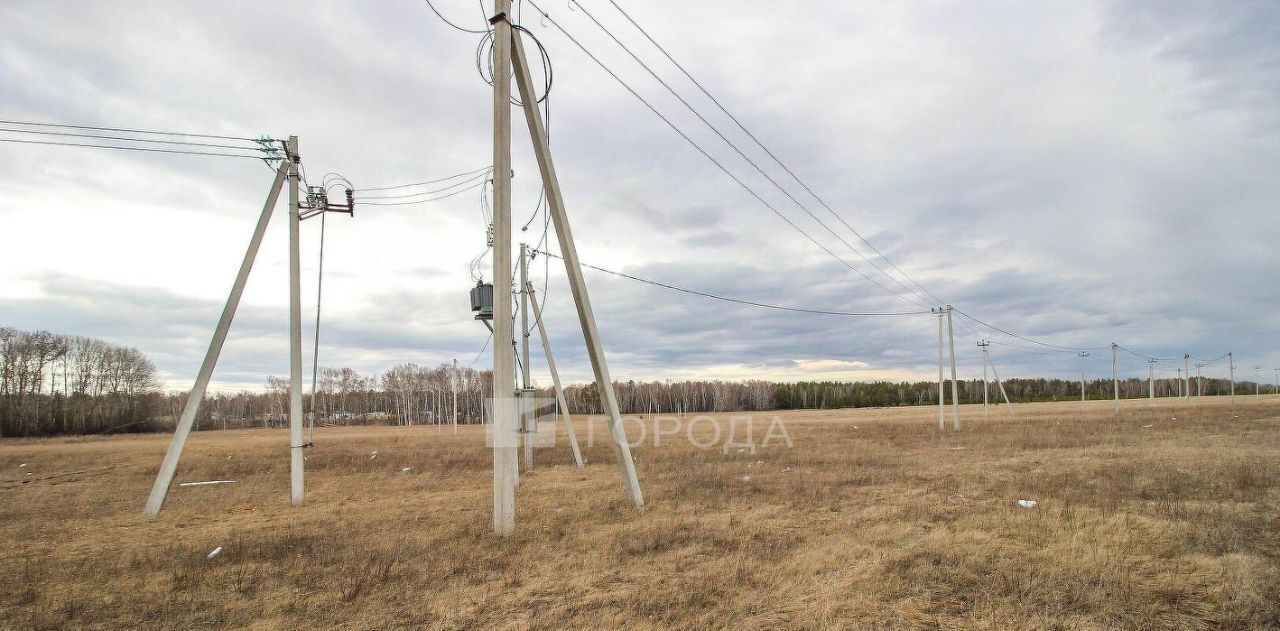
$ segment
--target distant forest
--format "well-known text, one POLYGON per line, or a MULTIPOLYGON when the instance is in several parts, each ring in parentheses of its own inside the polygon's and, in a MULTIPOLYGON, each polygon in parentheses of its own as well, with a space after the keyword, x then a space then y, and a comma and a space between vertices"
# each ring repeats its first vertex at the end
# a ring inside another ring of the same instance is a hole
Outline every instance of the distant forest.
MULTIPOLYGON (((137 349, 116 346, 91 338, 0 328, 0 436, 35 436, 171 430, 189 395, 185 392, 161 393, 155 366, 137 349)), ((362 375, 350 368, 321 368, 314 397, 317 425, 389 424, 404 425, 450 423, 456 413, 459 423, 483 423, 484 403, 491 390, 492 373, 445 364, 432 368, 405 362, 377 375, 362 375)), ((623 414, 658 414, 929 405, 937 403, 937 382, 856 382, 816 381, 781 383, 758 380, 708 381, 614 382, 623 414)), ((197 420, 197 430, 245 427, 280 427, 287 424, 290 380, 270 375, 262 392, 215 393, 207 396, 197 420)), ((1076 400, 1081 394, 1078 380, 1013 378, 1003 381, 1010 400, 1017 402, 1076 400)), ((601 413, 597 387, 592 384, 566 386, 565 398, 572 413, 601 413)), ((982 402, 982 380, 965 380, 958 383, 961 403, 982 402)), ((1133 378, 1120 381, 1121 398, 1140 398, 1148 396, 1147 380, 1133 378)), ((1086 396, 1091 399, 1111 399, 1111 379, 1086 381, 1086 396)), ((1178 396, 1179 380, 1164 377, 1155 381, 1157 397, 1178 396)), ((1204 396, 1228 394, 1229 380, 1204 378, 1204 396)), ((1238 394, 1253 394, 1253 382, 1236 382, 1238 394)), ((312 411, 312 394, 304 392, 304 410, 312 411)), ((995 382, 990 383, 991 402, 1000 400, 995 382)), ((550 388, 539 391, 539 396, 554 398, 550 388)))

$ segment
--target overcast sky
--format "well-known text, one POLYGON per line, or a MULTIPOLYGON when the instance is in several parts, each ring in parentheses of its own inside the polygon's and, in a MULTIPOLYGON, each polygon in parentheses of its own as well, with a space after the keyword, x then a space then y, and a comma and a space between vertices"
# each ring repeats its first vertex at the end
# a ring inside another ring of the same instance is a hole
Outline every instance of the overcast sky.
MULTIPOLYGON (((1106 348, 1113 340, 1142 354, 1212 358, 1233 349, 1242 376, 1280 365, 1274 252, 1280 229, 1280 13, 1273 2, 851 2, 833 3, 619 1, 620 5, 843 218, 927 291, 986 322, 1050 344, 1106 348)), ((0 118, 247 136, 297 134, 309 179, 337 171, 362 188, 430 180, 491 163, 492 92, 475 71, 476 36, 447 27, 422 1, 334 2, 98 3, 48 0, 0 4, 0 118)), ((787 199, 688 112, 585 16, 589 10, 849 244, 888 267, 762 153, 606 1, 539 3, 561 25, 784 215, 849 263, 839 262, 794 230, 705 159, 526 4, 520 17, 553 60, 550 136, 582 261, 654 280, 746 299, 825 310, 910 311, 920 308, 860 277, 848 265, 905 294, 787 199)), ((190 386, 270 184, 271 171, 253 160, 0 144, 0 325, 93 336, 142 349, 157 363, 168 389, 190 386)), ((937 321, 934 317, 854 318, 781 312, 715 302, 587 270, 587 279, 615 379, 717 378, 836 379, 925 378, 936 375, 937 321)), ((399 362, 472 364, 489 334, 468 312, 469 263, 486 245, 478 190, 430 204, 368 207, 328 218, 321 364, 377 372, 399 362)), ((287 222, 280 204, 215 376, 215 389, 260 388, 269 374, 288 375, 287 222)), ((1080 360, 958 320, 956 344, 962 376, 981 374, 976 339, 987 337, 1002 375, 1077 376, 1080 360)), ((548 268, 547 320, 563 375, 578 382, 590 376, 560 261, 532 266, 539 287, 548 268)), ((515 111, 513 137, 516 228, 533 214, 539 185, 522 117, 515 111)), ((309 350, 319 222, 303 224, 304 321, 309 350)), ((477 2, 438 1, 442 13, 469 29, 485 25, 477 2)), ((1110 374, 1109 349, 1087 358, 1092 377, 1110 374)), ((1124 374, 1146 375, 1145 360, 1121 354, 1124 374)), ((519 238, 538 242, 542 223, 536 219, 519 238)), ((491 347, 474 365, 489 366, 491 347)), ((1224 362, 1204 372, 1226 375, 1224 362)))

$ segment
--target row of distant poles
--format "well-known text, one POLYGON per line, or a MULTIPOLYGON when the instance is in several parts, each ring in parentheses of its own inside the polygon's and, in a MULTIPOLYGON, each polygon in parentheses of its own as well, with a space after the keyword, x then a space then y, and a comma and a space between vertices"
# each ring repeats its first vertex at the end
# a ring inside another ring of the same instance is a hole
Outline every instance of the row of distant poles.
MULTIPOLYGON (((945 358, 944 339, 949 347, 951 396, 952 402, 952 430, 959 431, 960 425, 958 382, 953 323, 953 307, 949 305, 931 309, 938 319, 938 430, 946 430, 946 405, 944 371, 945 358)), ((981 349, 983 369, 983 402, 984 414, 989 414, 989 367, 1008 410, 1013 416, 1013 408, 1001 379, 989 354, 990 340, 979 340, 976 345, 981 349)), ((1119 344, 1111 343, 1114 411, 1118 415, 1120 411, 1118 356, 1119 344)), ((1179 399, 1190 399, 1190 354, 1184 354, 1184 367, 1178 369, 1179 399)), ((1087 404, 1085 359, 1092 355, 1087 351, 1080 351, 1076 354, 1080 360, 1080 396, 1082 411, 1087 404)), ((1149 405, 1155 405, 1155 366, 1160 360, 1156 358, 1148 358, 1148 375, 1149 405)), ((1233 351, 1225 354, 1228 361, 1231 405, 1234 413, 1235 407, 1235 371, 1233 351)), ((1196 396, 1200 396, 1203 390, 1201 369, 1210 363, 1198 361, 1196 396)), ((1261 364, 1254 367, 1257 377, 1255 383, 1255 395, 1260 395, 1261 364)), ((1277 391, 1280 392, 1280 368, 1276 368, 1277 391)))

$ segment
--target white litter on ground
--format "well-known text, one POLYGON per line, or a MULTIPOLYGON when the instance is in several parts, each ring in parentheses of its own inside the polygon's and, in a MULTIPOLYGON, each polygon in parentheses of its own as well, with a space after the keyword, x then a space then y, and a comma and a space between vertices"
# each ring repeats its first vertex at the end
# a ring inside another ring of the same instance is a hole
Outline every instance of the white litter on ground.
POLYGON ((1153 424, 1149 424, 1141 426, 1141 428, 1149 428, 1153 427, 1153 424))
POLYGON ((745 475, 740 479, 745 482, 750 480, 751 479, 749 475, 745 475))
POLYGON ((211 481, 185 482, 178 485, 181 487, 191 487, 198 486, 217 485, 235 483, 235 480, 213 480, 211 481))
POLYGON ((960 447, 956 447, 948 448, 951 450, 962 450, 967 449, 963 446, 958 446, 960 447))
POLYGON ((209 553, 206 558, 208 559, 212 559, 217 556, 221 554, 224 550, 222 546, 218 546, 209 553))
POLYGON ((19 468, 23 468, 27 467, 27 464, 25 463, 23 463, 19 465, 19 468))
POLYGON ((1033 508, 1037 506, 1038 502, 1034 500, 1019 499, 1017 502, 1018 505, 1025 508, 1033 508))
POLYGON ((412 467, 405 467, 400 470, 402 474, 403 473, 407 473, 412 471, 412 467))
POLYGON ((370 460, 375 459, 378 455, 379 452, 377 450, 370 452, 369 458, 370 460))

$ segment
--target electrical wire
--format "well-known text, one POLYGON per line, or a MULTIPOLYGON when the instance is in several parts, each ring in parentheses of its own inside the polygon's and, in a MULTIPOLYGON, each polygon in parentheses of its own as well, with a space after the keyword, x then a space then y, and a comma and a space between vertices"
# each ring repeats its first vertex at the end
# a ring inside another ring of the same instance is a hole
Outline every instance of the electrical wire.
POLYGON ((448 25, 455 29, 466 33, 479 34, 483 34, 488 32, 488 30, 475 30, 464 28, 445 18, 441 12, 437 10, 430 0, 424 0, 431 10, 437 17, 448 25))
POLYGON ((487 181, 479 181, 465 188, 432 198, 408 201, 390 202, 359 202, 364 206, 399 206, 433 202, 445 199, 479 187, 485 184, 487 181))
MULTIPOLYGON (((623 278, 687 294, 700 296, 721 301, 763 308, 793 312, 822 315, 858 317, 923 315, 934 313, 930 311, 876 312, 856 312, 829 310, 821 310, 766 303, 724 296, 677 286, 632 275, 580 262, 581 266, 623 278)), ((538 250, 543 255, 564 260, 561 256, 550 252, 538 250)))
POLYGON ((361 197, 362 200, 381 200, 404 199, 423 196, 433 195, 449 191, 465 185, 472 185, 476 184, 476 179, 489 177, 487 172, 475 175, 465 180, 459 181, 437 189, 409 193, 385 195, 370 195, 361 197))
POLYGON ((246 158, 256 160, 268 160, 261 156, 216 152, 193 151, 170 149, 140 147, 120 146, 64 142, 27 140, 4 138, 0 138, 0 142, 41 145, 72 147, 78 147, 121 150, 158 153, 241 158, 246 158))
POLYGON ((481 168, 456 174, 441 178, 427 181, 384 186, 353 189, 356 192, 369 192, 391 190, 435 184, 465 176, 468 176, 492 170, 492 166, 490 165, 481 168))
POLYGON ((698 144, 627 83, 547 14, 536 2, 529 0, 533 7, 543 13, 544 17, 583 52, 624 88, 664 122, 683 139, 728 176, 743 189, 791 227, 835 259, 870 282, 903 299, 922 307, 927 307, 928 305, 893 292, 858 269, 827 247, 782 213, 698 144))
POLYGON ((983 321, 975 317, 970 315, 959 309, 954 309, 955 312, 979 325, 1020 340, 1049 348, 1061 349, 1061 350, 1074 352, 1096 350, 1105 350, 1110 347, 1076 347, 1057 345, 1043 342, 1016 334, 983 321))
POLYGON ((84 138, 158 144, 189 146, 243 150, 250 150, 255 148, 237 145, 168 140, 134 138, 94 134, 85 134, 81 133, 15 129, 11 128, 0 128, 0 132, 66 137, 84 138))
MULTIPOLYGON (((891 275, 846 240, 793 195, 717 127, 709 121, 667 82, 607 28, 596 19, 586 8, 579 5, 579 11, 602 31, 700 121, 772 185, 802 211, 834 237, 850 251, 882 273, 892 282, 896 283, 910 295, 919 293, 891 275)), ((901 297, 898 291, 876 282, 883 290, 901 297)), ((920 298, 927 301, 927 297, 921 295, 920 298)))
MULTIPOLYGON (((807 192, 843 224, 892 269, 896 271, 927 296, 939 304, 945 302, 917 282, 882 253, 868 240, 856 230, 771 150, 766 146, 735 116, 696 79, 681 64, 623 9, 613 0, 609 3, 651 43, 722 112, 794 180, 807 192)), ((881 269, 888 277, 889 274, 881 269)))
POLYGON ((0 120, 0 124, 64 128, 98 131, 124 132, 128 133, 162 135, 231 140, 241 140, 255 143, 273 140, 269 138, 255 138, 219 135, 146 130, 129 128, 105 127, 26 121, 9 120, 0 120))
MULTIPOLYGON (((477 43, 475 63, 477 71, 487 85, 492 86, 494 67, 493 63, 494 51, 493 43, 494 31, 490 30, 477 43)), ((554 72, 549 55, 540 40, 528 30, 521 26, 513 23, 511 27, 514 32, 530 38, 534 43, 538 51, 543 68, 543 95, 535 100, 540 104, 549 97, 553 82, 554 72)), ((516 106, 522 106, 523 102, 513 94, 509 101, 516 106)))

